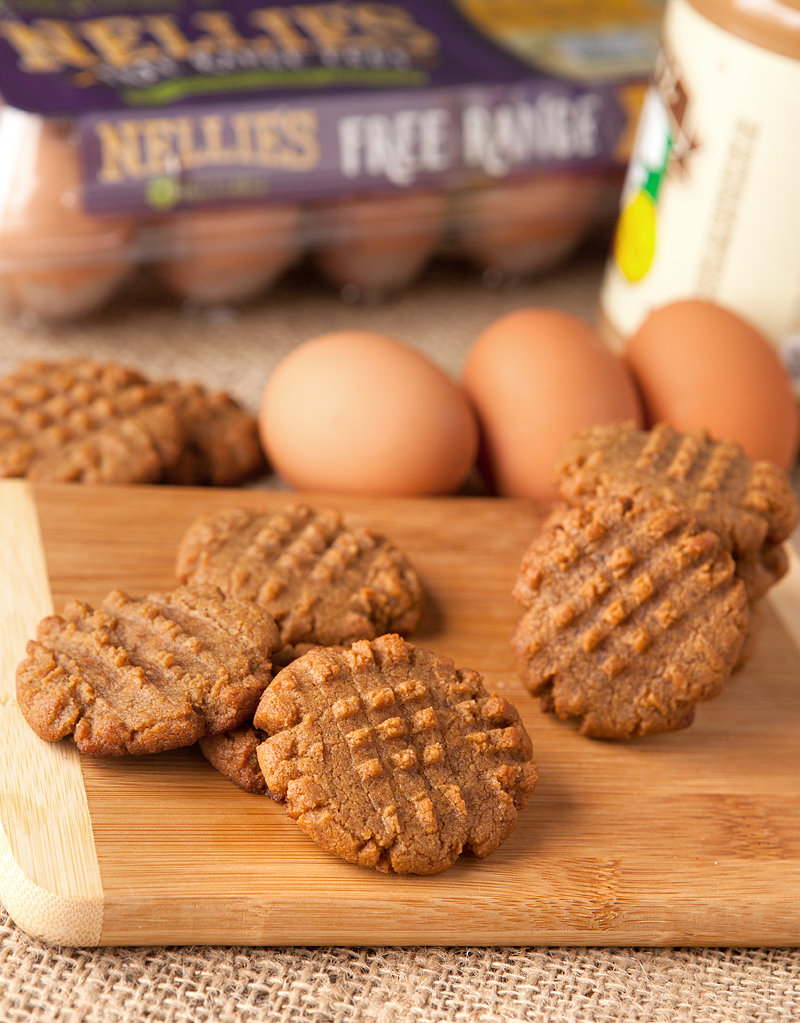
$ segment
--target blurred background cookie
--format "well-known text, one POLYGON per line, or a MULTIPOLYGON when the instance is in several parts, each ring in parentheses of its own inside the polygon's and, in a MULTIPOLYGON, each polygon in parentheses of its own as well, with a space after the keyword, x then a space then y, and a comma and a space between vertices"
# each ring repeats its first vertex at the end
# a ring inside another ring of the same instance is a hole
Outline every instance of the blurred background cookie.
POLYGON ((159 483, 234 485, 265 471, 266 465, 258 435, 256 419, 224 392, 209 392, 198 384, 154 383, 141 374, 115 363, 76 358, 49 362, 31 361, 20 363, 13 372, 0 379, 0 476, 22 476, 39 481, 77 481, 91 483, 159 483))
POLYGON ((33 361, 20 364, 14 372, 0 379, 0 475, 47 481, 78 481, 92 483, 156 483, 178 462, 184 441, 184 430, 174 407, 159 390, 138 373, 112 363, 100 364, 86 358, 55 362, 33 361))
POLYGON ((230 395, 220 391, 208 391, 198 384, 183 384, 176 381, 171 381, 160 386, 164 395, 175 409, 184 431, 184 445, 178 462, 169 472, 165 482, 195 485, 233 486, 266 471, 266 462, 258 435, 257 420, 237 403, 230 395))

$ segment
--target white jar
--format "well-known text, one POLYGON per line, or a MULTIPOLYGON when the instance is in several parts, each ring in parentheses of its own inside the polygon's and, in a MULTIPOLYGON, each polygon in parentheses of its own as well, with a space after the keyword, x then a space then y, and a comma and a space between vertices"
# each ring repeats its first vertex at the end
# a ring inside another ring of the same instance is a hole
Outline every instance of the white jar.
POLYGON ((635 332, 651 310, 675 300, 694 297, 711 300, 741 315, 769 337, 782 354, 796 385, 800 384, 800 0, 668 0, 656 73, 641 115, 621 201, 621 212, 601 292, 601 313, 609 340, 617 347, 635 332))

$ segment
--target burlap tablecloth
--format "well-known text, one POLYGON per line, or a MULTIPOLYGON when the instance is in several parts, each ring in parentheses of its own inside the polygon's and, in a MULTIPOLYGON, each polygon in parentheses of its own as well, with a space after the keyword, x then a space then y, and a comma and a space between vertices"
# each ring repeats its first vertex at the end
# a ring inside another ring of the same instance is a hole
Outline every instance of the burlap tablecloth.
POLYGON ((513 1021, 552 1023, 631 1021, 657 1023, 795 1023, 800 1015, 800 955, 799 951, 491 948, 432 948, 398 949, 190 947, 82 950, 56 949, 27 939, 12 926, 2 926, 0 1016, 5 1023, 296 1023, 509 1023, 513 1021))
MULTIPOLYGON (((796 1023, 800 1018, 800 949, 319 948, 297 949, 228 947, 67 949, 52 947, 28 938, 0 911, 0 1023, 233 1023, 307 1021, 311 1023, 439 1023, 529 1021, 653 1021, 657 1023, 796 1023)), ((298 342, 328 330, 357 326, 391 333, 423 350, 448 372, 457 373, 476 334, 500 313, 528 304, 547 304, 594 320, 603 259, 597 248, 587 247, 563 268, 541 280, 491 290, 452 264, 433 267, 421 282, 395 300, 374 308, 349 306, 300 271, 286 279, 269 297, 238 313, 222 310, 201 314, 179 309, 143 287, 133 287, 113 311, 80 325, 52 330, 5 323, 0 329, 0 373, 7 372, 23 357, 56 358, 79 354, 118 360, 160 378, 195 379, 213 388, 225 388, 254 411, 273 365, 298 342)))

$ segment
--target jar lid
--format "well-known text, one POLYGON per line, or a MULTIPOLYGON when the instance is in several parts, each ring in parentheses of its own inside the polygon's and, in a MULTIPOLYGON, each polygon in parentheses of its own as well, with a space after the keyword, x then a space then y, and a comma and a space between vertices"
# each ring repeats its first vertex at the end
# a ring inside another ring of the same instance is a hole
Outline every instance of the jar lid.
POLYGON ((723 29, 754 44, 791 58, 800 59, 800 0, 688 0, 695 9, 723 29))

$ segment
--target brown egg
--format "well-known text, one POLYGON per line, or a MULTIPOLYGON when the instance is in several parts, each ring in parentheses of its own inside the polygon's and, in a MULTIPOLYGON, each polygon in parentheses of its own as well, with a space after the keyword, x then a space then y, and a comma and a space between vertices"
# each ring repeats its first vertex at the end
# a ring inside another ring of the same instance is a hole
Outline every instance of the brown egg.
POLYGON ((445 494, 458 489, 473 465, 477 448, 477 426, 470 405, 458 385, 422 354, 392 338, 368 331, 344 330, 315 338, 292 351, 274 370, 265 388, 260 411, 260 435, 267 455, 277 472, 296 489, 383 495, 445 494))
POLYGON ((584 236, 591 221, 598 194, 598 182, 587 175, 561 174, 539 174, 522 181, 505 183, 458 193, 454 202, 455 246, 457 251, 473 259, 486 270, 495 270, 504 275, 524 275, 543 271, 567 256, 584 236))
POLYGON ((318 224, 322 239, 315 251, 315 260, 326 278, 337 286, 354 288, 365 298, 377 297, 405 286, 419 274, 438 243, 447 205, 446 193, 426 192, 368 197, 334 203, 320 210, 318 224))
POLYGON ((661 420, 681 432, 702 426, 716 439, 735 440, 751 458, 767 459, 788 470, 797 454, 800 434, 800 416, 789 378, 774 347, 763 335, 738 315, 713 303, 701 300, 686 300, 668 304, 652 312, 626 345, 625 356, 639 384, 648 426, 661 420))
POLYGON ((161 237, 164 245, 179 256, 159 263, 161 277, 180 298, 204 305, 241 302, 253 297, 275 280, 280 273, 299 258, 301 251, 297 238, 300 210, 297 206, 260 204, 240 207, 177 214, 161 224, 161 237))
POLYGON ((133 232, 133 222, 122 218, 93 217, 82 210, 82 179, 77 141, 67 122, 53 122, 5 106, 0 113, 0 148, 7 163, 0 184, 0 305, 14 312, 30 314, 42 320, 55 321, 78 317, 104 304, 130 267, 128 248, 133 232))
POLYGON ((568 314, 545 308, 526 308, 507 314, 492 323, 478 338, 467 356, 462 379, 465 389, 477 410, 482 434, 481 465, 490 482, 500 495, 532 498, 546 503, 555 499, 554 468, 561 445, 578 430, 607 422, 632 420, 641 425, 642 415, 633 381, 623 363, 606 346, 596 331, 584 322, 568 314))

